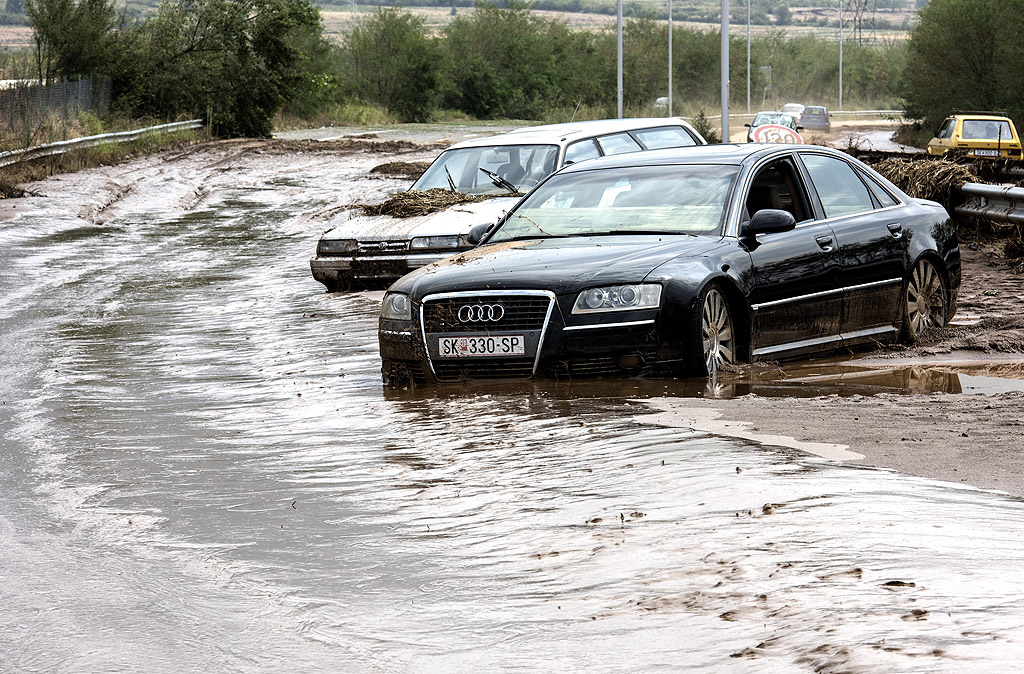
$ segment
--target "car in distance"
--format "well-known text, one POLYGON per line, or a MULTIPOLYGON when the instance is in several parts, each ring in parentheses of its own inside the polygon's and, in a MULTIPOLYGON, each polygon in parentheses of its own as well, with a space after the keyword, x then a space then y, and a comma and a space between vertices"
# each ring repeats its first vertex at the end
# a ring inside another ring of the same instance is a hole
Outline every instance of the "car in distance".
POLYGON ((968 157, 976 157, 1022 159, 1022 146, 1013 122, 1007 116, 997 113, 972 113, 953 111, 952 115, 945 120, 932 140, 928 143, 927 150, 930 155, 942 155, 952 149, 964 149, 968 157))
POLYGON ((493 198, 475 203, 459 205, 429 214, 403 218, 381 215, 354 217, 328 230, 321 238, 310 264, 312 276, 330 291, 346 290, 354 286, 386 286, 411 270, 471 247, 465 236, 476 224, 496 222, 523 194, 560 167, 596 157, 663 148, 707 144, 704 138, 689 124, 680 118, 636 118, 630 119, 584 121, 521 128, 505 134, 461 142, 443 151, 409 189, 422 191, 437 188, 493 198))
POLYGON ((735 363, 790 358, 901 339, 912 343, 925 329, 946 324, 955 311, 961 271, 955 226, 941 204, 910 197, 861 162, 839 151, 817 146, 753 144, 692 147, 602 158, 563 169, 547 179, 483 234, 480 247, 410 273, 392 285, 383 299, 378 326, 383 380, 389 384, 457 382, 474 379, 664 374, 713 375, 735 363))
POLYGON ((795 103, 786 103, 780 108, 780 112, 788 114, 796 120, 798 124, 802 123, 802 116, 806 109, 803 104, 795 103))
POLYGON ((792 115, 779 111, 759 111, 755 116, 752 122, 748 124, 743 125, 748 128, 747 135, 747 143, 755 142, 754 137, 755 132, 758 127, 772 125, 784 127, 788 128, 795 132, 803 128, 792 115))
POLYGON ((805 129, 831 132, 831 114, 825 106, 818 106, 806 106, 804 109, 800 119, 800 123, 805 129))

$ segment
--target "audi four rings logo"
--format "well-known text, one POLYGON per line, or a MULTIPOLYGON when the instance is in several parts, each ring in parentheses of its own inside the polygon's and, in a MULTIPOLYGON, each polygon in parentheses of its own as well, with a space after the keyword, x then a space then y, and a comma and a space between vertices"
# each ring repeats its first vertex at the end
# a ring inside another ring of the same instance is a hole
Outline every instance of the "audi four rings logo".
POLYGON ((476 305, 465 305, 459 308, 457 316, 460 321, 464 323, 475 322, 496 322, 501 320, 505 314, 505 310, 502 304, 480 304, 476 305))

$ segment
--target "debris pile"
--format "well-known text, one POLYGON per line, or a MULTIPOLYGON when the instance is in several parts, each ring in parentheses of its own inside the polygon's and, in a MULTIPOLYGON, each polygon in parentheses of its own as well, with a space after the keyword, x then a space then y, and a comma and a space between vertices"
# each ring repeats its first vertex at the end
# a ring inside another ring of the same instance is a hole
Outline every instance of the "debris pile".
POLYGON ((961 189, 965 183, 980 181, 973 167, 944 159, 927 159, 911 160, 900 158, 890 158, 871 164, 873 168, 909 195, 918 198, 925 198, 942 204, 951 212, 963 199, 961 189))
POLYGON ((376 166, 370 170, 370 174, 380 174, 388 176, 403 177, 415 180, 423 173, 430 164, 430 162, 414 162, 396 161, 394 162, 389 162, 376 166))
POLYGON ((450 207, 463 204, 476 203, 495 197, 522 196, 521 194, 469 195, 440 188, 432 188, 424 191, 412 190, 398 193, 390 197, 382 203, 373 205, 356 204, 362 211, 364 215, 388 215, 393 217, 402 218, 425 215, 440 211, 450 207))

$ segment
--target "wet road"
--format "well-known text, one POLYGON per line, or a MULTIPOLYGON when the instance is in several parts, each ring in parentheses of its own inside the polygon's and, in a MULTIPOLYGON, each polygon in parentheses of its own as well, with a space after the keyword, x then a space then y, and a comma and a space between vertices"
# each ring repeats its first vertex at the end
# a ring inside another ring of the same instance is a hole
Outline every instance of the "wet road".
POLYGON ((787 450, 644 423, 647 398, 703 393, 703 386, 673 382, 591 382, 387 392, 380 385, 375 329, 380 293, 325 295, 306 267, 326 213, 400 184, 366 177, 380 155, 275 154, 236 149, 178 154, 50 181, 0 226, 0 488, 0 670, 16 672, 279 672, 585 671, 590 672, 1003 672, 1024 659, 1024 593, 1016 579, 1024 535, 1024 503, 1001 495, 879 470, 850 467, 787 450))

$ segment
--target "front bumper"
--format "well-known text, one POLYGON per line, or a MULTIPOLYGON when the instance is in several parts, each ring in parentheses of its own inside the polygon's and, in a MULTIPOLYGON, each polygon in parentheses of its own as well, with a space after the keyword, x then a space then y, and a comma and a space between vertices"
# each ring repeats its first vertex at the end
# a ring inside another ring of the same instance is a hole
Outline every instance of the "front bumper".
MULTIPOLYGON (((527 338, 527 343, 537 345, 519 357, 495 357, 485 356, 439 357, 437 339, 453 333, 429 333, 421 322, 380 320, 379 339, 383 381, 388 385, 433 384, 479 380, 518 380, 536 378, 571 378, 597 376, 638 376, 669 369, 681 362, 678 347, 662 342, 658 333, 658 310, 644 310, 599 317, 570 316, 568 327, 556 303, 538 339, 527 338)), ((524 333, 522 329, 504 330, 479 331, 479 335, 498 337, 524 333)))
POLYGON ((411 271, 464 251, 454 250, 450 252, 434 252, 399 255, 316 256, 310 259, 310 269, 315 280, 329 286, 355 281, 393 282, 411 271))

